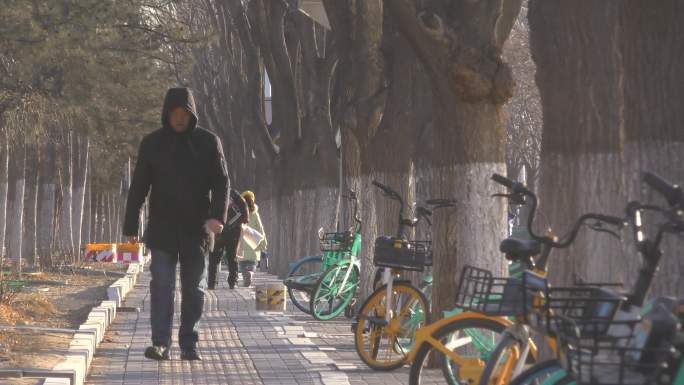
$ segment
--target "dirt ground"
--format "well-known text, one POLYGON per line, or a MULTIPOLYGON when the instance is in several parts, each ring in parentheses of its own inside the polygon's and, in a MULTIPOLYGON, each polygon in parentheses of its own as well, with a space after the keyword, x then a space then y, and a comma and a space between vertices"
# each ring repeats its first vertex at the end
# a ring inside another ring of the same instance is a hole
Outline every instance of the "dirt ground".
MULTIPOLYGON (((60 359, 60 354, 66 352, 72 333, 36 331, 23 329, 15 330, 3 328, 3 325, 22 325, 40 327, 74 329, 84 322, 91 308, 98 305, 101 301, 106 299, 106 289, 118 276, 102 272, 125 272, 127 265, 97 263, 86 266, 101 272, 97 274, 84 274, 77 271, 47 272, 25 274, 22 279, 28 281, 23 288, 12 300, 10 304, 0 304, 0 368, 52 368, 60 359)), ((14 378, 12 384, 21 385, 39 384, 40 381, 26 379, 21 382, 14 378)))

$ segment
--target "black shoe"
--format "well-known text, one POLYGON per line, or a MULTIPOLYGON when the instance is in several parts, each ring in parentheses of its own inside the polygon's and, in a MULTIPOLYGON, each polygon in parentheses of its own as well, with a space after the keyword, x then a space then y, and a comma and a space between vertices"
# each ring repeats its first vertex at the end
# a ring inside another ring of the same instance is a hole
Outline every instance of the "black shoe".
POLYGON ((201 355, 197 352, 196 348, 185 348, 181 350, 181 354, 180 356, 181 360, 185 360, 194 361, 196 360, 201 361, 202 359, 201 355))
POLYGON ((229 289, 235 289, 235 284, 236 286, 235 282, 229 282, 229 289))
POLYGON ((161 345, 154 345, 150 346, 145 350, 144 355, 146 358, 156 360, 169 360, 169 351, 168 347, 161 345))

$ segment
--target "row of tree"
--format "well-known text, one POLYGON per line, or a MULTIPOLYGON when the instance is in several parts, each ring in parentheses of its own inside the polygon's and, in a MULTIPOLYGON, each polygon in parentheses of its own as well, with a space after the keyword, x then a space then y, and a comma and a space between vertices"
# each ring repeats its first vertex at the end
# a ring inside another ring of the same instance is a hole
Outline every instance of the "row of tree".
POLYGON ((44 0, 40 1, 17 1, 4 4, 0 17, 0 168, 0 248, 5 261, 13 261, 17 270, 23 266, 48 267, 57 262, 72 263, 78 259, 83 245, 89 242, 114 242, 121 239, 121 212, 127 188, 130 156, 135 151, 141 135, 159 124, 159 110, 165 89, 175 83, 174 72, 184 65, 170 48, 169 42, 180 45, 194 42, 180 23, 174 21, 175 6, 165 1, 44 0))
MULTIPOLYGON (((125 200, 125 189, 114 190, 102 189, 93 184, 89 136, 77 133, 73 126, 74 119, 59 112, 50 115, 40 101, 30 100, 5 115, 5 129, 0 137, 0 238, 0 244, 5 245, 1 258, 8 256, 17 272, 23 267, 48 268, 57 263, 74 263, 82 254, 83 244, 94 242, 115 242, 120 240, 121 211, 125 200)), ((124 182, 130 174, 124 169, 124 182)))
MULTIPOLYGON (((296 2, 281 0, 205 0, 188 4, 186 19, 196 33, 211 37, 189 53, 196 62, 182 80, 199 92, 204 122, 224 138, 235 187, 256 189, 271 241, 274 273, 284 274, 290 261, 317 251, 316 228, 333 228, 340 215, 337 195, 350 187, 361 194, 364 246, 362 275, 366 291, 372 270, 372 241, 377 235, 395 233, 398 205, 383 198, 370 184, 375 178, 400 190, 409 202, 435 197, 452 197, 460 200, 457 209, 437 214, 434 229, 436 309, 453 304, 458 273, 467 262, 500 271, 505 266, 496 246, 506 233, 506 205, 489 197, 499 189, 488 180, 493 172, 519 175, 522 167, 533 182, 537 174, 545 225, 561 233, 580 213, 591 210, 620 214, 627 199, 654 197, 644 194, 638 179, 639 171, 649 168, 675 180, 684 180, 680 98, 682 50, 677 49, 684 41, 676 18, 683 14, 679 1, 644 4, 637 2, 590 3, 505 0, 458 1, 374 0, 323 0, 331 30, 325 29, 297 11, 296 2), (542 103, 534 95, 537 89, 530 82, 530 58, 522 52, 508 52, 512 67, 501 59, 513 27, 513 47, 527 47, 527 16, 529 20, 529 41, 542 103), (263 86, 266 72, 272 85, 273 123, 265 121, 263 86), (505 108, 515 90, 512 66, 522 79, 522 96, 505 108), (544 112, 543 136, 534 133, 540 122, 538 111, 544 112)), ((627 283, 639 264, 637 257, 624 246, 607 243, 589 234, 570 250, 572 258, 558 259, 557 276, 572 277, 574 273, 593 279, 615 279, 627 283)), ((683 292, 676 277, 682 270, 680 259, 668 258, 668 274, 659 282, 660 291, 683 292)))
MULTIPOLYGON (((158 127, 158 110, 164 90, 174 83, 194 88, 200 110, 200 122, 223 138, 234 187, 255 190, 270 239, 273 272, 284 275, 291 260, 318 252, 317 228, 334 229, 347 210, 340 196, 350 187, 361 194, 364 244, 362 277, 365 292, 372 272, 372 241, 377 235, 395 233, 398 205, 383 198, 370 184, 375 178, 398 189, 409 202, 447 196, 459 200, 457 208, 435 214, 434 237, 436 310, 453 303, 457 275, 464 264, 472 263, 502 272, 505 264, 496 247, 506 233, 506 204, 489 196, 500 189, 488 181, 491 173, 525 174, 540 194, 546 224, 561 233, 579 213, 590 210, 619 214, 627 199, 654 199, 640 187, 638 172, 648 168, 675 180, 683 180, 681 88, 684 35, 676 21, 684 12, 678 0, 646 4, 636 0, 610 3, 530 0, 323 0, 330 31, 297 10, 298 2, 290 0, 113 1, 113 0, 17 2, 0 15, 0 78, 0 122, 5 163, 7 179, 7 255, 18 261, 16 250, 26 248, 30 261, 58 251, 73 253, 84 241, 118 239, 120 205, 127 186, 128 159, 144 133, 158 127), (267 75, 272 89, 272 101, 265 100, 264 89, 267 75), (269 102, 273 121, 265 119, 269 102)), ((588 234, 569 251, 573 257, 554 260, 563 277, 581 274, 590 278, 627 280, 639 262, 626 248, 588 234)), ((684 292, 677 278, 684 268, 677 258, 666 258, 667 268, 658 290, 684 292)), ((424 229, 418 229, 415 238, 425 238, 424 229)), ((4 186, 0 182, 0 211, 4 186)))
POLYGON ((185 81, 198 92, 205 125, 223 137, 235 187, 256 189, 274 257, 273 271, 284 275, 291 260, 317 252, 317 228, 334 229, 341 214, 338 193, 350 189, 360 192, 364 240, 362 279, 366 291, 372 269, 372 241, 377 235, 396 232, 398 205, 384 199, 370 184, 375 178, 400 190, 408 202, 435 197, 453 197, 460 201, 457 209, 437 215, 434 232, 438 307, 452 303, 456 276, 464 263, 476 263, 502 272, 504 264, 497 251, 498 240, 506 235, 506 207, 504 202, 489 199, 493 187, 487 181, 492 172, 506 173, 506 125, 504 103, 512 96, 514 88, 511 68, 500 59, 505 40, 518 18, 519 2, 505 2, 503 9, 492 2, 469 3, 437 2, 420 7, 411 1, 323 1, 332 29, 328 31, 298 11, 294 2, 276 0, 228 1, 206 0, 189 4, 187 17, 196 33, 215 37, 190 52, 195 62, 185 81), (273 122, 265 122, 263 85, 266 73, 272 87, 273 122))

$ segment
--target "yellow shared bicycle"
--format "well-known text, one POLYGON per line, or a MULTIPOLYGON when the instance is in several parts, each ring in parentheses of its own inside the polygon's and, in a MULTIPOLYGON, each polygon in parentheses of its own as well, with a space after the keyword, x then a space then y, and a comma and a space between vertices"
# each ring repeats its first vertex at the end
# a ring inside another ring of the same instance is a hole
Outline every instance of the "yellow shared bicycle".
MULTIPOLYGON (((508 277, 494 277, 490 271, 471 266, 465 266, 460 279, 456 304, 463 311, 434 324, 418 330, 416 334, 416 351, 411 357, 410 385, 442 383, 455 384, 477 384, 492 379, 498 385, 508 384, 515 374, 523 370, 524 366, 536 360, 536 347, 529 334, 530 316, 537 314, 542 318, 547 308, 549 289, 546 280, 549 253, 553 246, 560 246, 551 235, 543 237, 534 236, 535 240, 526 240, 511 238, 502 241, 500 249, 511 262, 508 277), (463 328, 466 323, 462 318, 472 314, 478 321, 486 317, 499 320, 506 316, 506 328, 498 333, 492 347, 487 349, 473 349, 476 345, 470 342, 472 335, 463 332, 467 348, 466 352, 454 351, 454 347, 459 348, 458 338, 446 340, 442 337, 463 328), (505 359, 500 359, 502 346, 512 333, 522 342, 507 349, 505 359), (498 362, 493 371, 491 362, 498 362), (449 359, 443 360, 444 355, 449 359)), ((527 193, 532 194, 532 206, 526 223, 531 229, 536 206, 536 197, 520 184, 511 182, 502 176, 494 175, 493 180, 510 182, 511 194, 503 195, 518 204, 524 204, 527 193)), ((591 214, 581 217, 567 242, 572 242, 580 226, 589 220, 621 224, 620 218, 591 214)), ((575 306, 588 297, 604 298, 594 292, 594 287, 584 287, 570 294, 577 296, 575 306)), ((603 311, 615 311, 619 299, 612 296, 606 302, 612 304, 612 308, 603 311)), ((549 342, 555 350, 554 340, 549 338, 549 342)))

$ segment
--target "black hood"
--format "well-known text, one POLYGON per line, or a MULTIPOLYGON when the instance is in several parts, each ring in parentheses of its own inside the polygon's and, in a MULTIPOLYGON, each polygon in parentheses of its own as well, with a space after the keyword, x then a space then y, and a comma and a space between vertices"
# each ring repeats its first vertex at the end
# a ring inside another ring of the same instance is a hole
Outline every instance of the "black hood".
POLYGON ((169 112, 175 107, 181 106, 185 108, 190 112, 192 116, 188 130, 189 131, 195 128, 198 120, 198 116, 193 95, 190 89, 182 87, 184 88, 171 88, 167 91, 162 110, 162 127, 169 130, 170 126, 168 119, 169 112))

